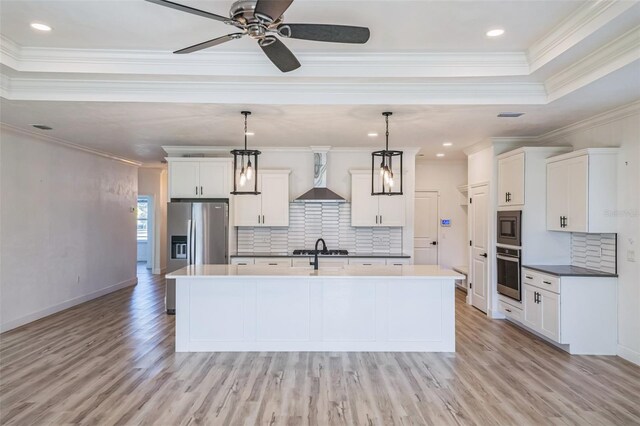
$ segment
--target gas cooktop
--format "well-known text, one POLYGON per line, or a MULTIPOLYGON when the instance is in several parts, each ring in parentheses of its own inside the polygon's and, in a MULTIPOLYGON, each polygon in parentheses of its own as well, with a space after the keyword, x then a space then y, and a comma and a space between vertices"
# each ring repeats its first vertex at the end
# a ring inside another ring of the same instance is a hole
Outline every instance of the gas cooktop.
MULTIPOLYGON (((320 250, 319 253, 321 255, 348 255, 348 251, 346 250, 320 250)), ((293 251, 293 255, 313 255, 315 254, 315 250, 311 249, 312 250, 302 249, 298 249, 293 251)))

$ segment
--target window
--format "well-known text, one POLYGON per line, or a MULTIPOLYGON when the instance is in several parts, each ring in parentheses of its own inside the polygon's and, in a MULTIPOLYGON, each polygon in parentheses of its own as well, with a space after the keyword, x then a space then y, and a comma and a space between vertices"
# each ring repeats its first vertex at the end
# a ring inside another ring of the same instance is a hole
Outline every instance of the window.
POLYGON ((148 237, 148 199, 144 198, 138 198, 137 207, 137 241, 147 241, 148 237))

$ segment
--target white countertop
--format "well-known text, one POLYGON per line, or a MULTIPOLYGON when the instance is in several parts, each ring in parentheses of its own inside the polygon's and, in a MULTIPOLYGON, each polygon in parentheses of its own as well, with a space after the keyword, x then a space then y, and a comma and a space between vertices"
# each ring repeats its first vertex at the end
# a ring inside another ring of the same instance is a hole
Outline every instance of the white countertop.
POLYGON ((190 265, 166 275, 166 278, 175 279, 184 279, 230 277, 280 277, 285 278, 292 277, 304 277, 339 278, 343 277, 358 278, 398 277, 413 278, 454 279, 465 279, 462 275, 453 271, 440 268, 439 266, 413 265, 392 266, 382 265, 365 266, 357 265, 346 265, 342 267, 320 267, 316 272, 310 267, 269 266, 263 265, 190 265))

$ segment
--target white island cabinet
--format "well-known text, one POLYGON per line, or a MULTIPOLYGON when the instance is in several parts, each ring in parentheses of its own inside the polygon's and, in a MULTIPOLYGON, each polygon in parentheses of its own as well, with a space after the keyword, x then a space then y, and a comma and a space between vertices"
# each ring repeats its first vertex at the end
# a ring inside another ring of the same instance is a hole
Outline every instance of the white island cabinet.
POLYGON ((260 265, 191 265, 166 276, 176 280, 176 352, 239 351, 394 351, 455 352, 455 313, 454 298, 455 280, 463 278, 459 274, 433 266, 365 266, 321 267, 316 271, 309 267, 267 267, 260 265))

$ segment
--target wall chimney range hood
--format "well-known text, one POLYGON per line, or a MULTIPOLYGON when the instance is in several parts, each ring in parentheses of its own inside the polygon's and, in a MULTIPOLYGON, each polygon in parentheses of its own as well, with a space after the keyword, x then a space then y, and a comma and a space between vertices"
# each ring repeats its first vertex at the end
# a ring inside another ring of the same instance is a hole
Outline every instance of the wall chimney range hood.
POLYGON ((326 177, 327 173, 327 153, 328 149, 316 149, 312 148, 314 157, 314 181, 313 188, 303 194, 294 200, 295 202, 310 203, 343 203, 347 201, 338 194, 327 188, 327 181, 326 177))

